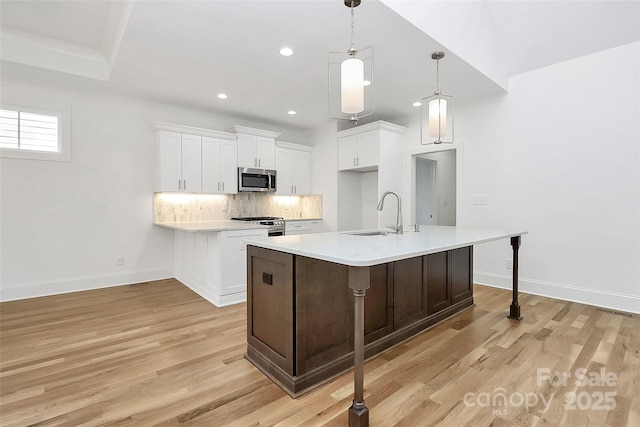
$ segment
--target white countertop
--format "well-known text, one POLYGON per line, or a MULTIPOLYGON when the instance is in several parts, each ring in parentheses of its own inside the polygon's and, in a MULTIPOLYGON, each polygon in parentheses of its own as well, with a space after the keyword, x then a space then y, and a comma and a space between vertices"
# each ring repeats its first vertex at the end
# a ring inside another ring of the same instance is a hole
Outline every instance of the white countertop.
POLYGON ((320 221, 323 219, 321 218, 285 218, 283 219, 287 222, 304 221, 320 221))
POLYGON ((211 221, 194 221, 158 222, 154 222, 155 225, 182 231, 193 232, 220 231, 242 230, 261 229, 265 229, 269 227, 265 225, 249 224, 242 221, 228 220, 215 220, 211 221))
POLYGON ((247 244, 269 249, 352 266, 370 266, 458 248, 526 234, 528 231, 439 226, 420 226, 420 232, 406 231, 399 235, 390 230, 390 235, 362 236, 346 234, 350 232, 338 232, 294 235, 265 238, 255 238, 244 240, 247 244))

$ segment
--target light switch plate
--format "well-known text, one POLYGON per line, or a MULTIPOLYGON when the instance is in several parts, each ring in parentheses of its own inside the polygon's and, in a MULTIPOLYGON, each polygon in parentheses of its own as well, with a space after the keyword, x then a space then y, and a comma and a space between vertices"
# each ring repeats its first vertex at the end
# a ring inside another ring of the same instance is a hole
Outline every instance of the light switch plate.
POLYGON ((488 205, 488 196, 486 195, 473 195, 472 198, 472 205, 488 205))

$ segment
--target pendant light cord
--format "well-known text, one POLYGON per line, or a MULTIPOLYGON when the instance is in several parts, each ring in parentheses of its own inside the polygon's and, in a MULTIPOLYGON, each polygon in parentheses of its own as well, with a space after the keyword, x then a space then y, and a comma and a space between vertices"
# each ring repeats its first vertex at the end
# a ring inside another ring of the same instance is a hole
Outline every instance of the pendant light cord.
POLYGON ((353 0, 352 0, 350 10, 351 8, 351 47, 349 51, 350 55, 354 55, 356 51, 355 47, 354 26, 354 11, 355 5, 353 0))
POLYGON ((437 71, 436 76, 437 86, 436 90, 435 95, 440 95, 439 84, 439 59, 436 60, 437 66, 437 71))

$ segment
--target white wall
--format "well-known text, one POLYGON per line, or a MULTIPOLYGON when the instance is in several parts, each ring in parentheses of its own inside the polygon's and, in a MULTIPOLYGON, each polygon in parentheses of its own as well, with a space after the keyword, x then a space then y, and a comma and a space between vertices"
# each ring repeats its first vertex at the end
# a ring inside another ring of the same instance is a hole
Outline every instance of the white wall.
POLYGON ((507 65, 501 42, 497 37, 491 24, 492 18, 489 8, 484 2, 474 1, 433 1, 382 0, 383 3, 411 23, 492 80, 503 89, 507 89, 507 65))
MULTIPOLYGON (((467 226, 521 228, 530 232, 522 238, 520 278, 523 291, 602 306, 640 312, 640 70, 639 65, 640 43, 634 43, 512 77, 509 82, 510 92, 501 102, 461 111, 456 116, 456 137, 464 141, 465 151, 464 174, 466 184, 463 199, 468 206, 464 211, 463 224, 467 226), (485 206, 470 206, 470 197, 475 194, 488 194, 489 205, 485 206)), ((475 278, 477 282, 509 287, 511 271, 505 268, 506 259, 512 256, 507 244, 498 242, 479 246, 475 252, 475 278)))
MULTIPOLYGON (((0 163, 0 209, 1 221, 0 300, 16 299, 173 277, 173 231, 153 226, 152 199, 154 185, 156 152, 154 129, 156 120, 220 130, 237 123, 259 128, 259 124, 202 112, 115 96, 77 92, 34 83, 16 82, 3 77, 0 102, 12 105, 38 107, 43 100, 71 106, 72 122, 72 162, 39 161, 1 158, 0 163), (125 256, 125 265, 118 266, 115 259, 120 256, 125 256)), ((290 131, 290 139, 296 139, 290 131)))

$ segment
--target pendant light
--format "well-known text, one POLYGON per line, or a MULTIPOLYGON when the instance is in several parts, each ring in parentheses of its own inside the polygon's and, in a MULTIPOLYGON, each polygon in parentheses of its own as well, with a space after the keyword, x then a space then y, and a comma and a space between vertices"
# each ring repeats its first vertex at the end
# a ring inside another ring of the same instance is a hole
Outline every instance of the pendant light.
POLYGON ((351 12, 351 47, 345 52, 329 52, 329 118, 351 120, 357 123, 358 119, 373 114, 373 46, 362 49, 356 49, 354 33, 354 8, 360 5, 361 0, 344 0, 345 6, 349 7, 351 12))
POLYGON ((421 112, 421 141, 422 145, 449 143, 454 143, 453 126, 453 97, 451 96, 442 94, 439 87, 439 61, 445 56, 444 52, 434 52, 430 57, 436 61, 436 90, 433 96, 427 97, 422 99, 421 112))

